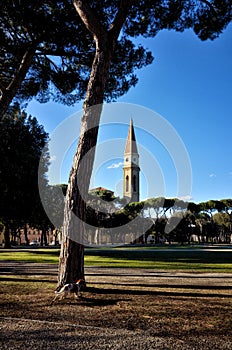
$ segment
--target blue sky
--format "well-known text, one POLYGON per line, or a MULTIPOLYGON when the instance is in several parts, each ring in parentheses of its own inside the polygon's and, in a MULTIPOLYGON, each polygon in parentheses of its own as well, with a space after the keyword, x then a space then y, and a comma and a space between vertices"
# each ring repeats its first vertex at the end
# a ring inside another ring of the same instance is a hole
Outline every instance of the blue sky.
MULTIPOLYGON (((180 34, 170 31, 160 32, 155 39, 142 39, 142 43, 151 50, 155 58, 153 64, 137 72, 139 79, 138 85, 119 99, 118 103, 143 106, 145 110, 153 111, 163 118, 177 134, 188 154, 191 165, 191 191, 182 194, 195 202, 205 201, 212 199, 232 198, 232 172, 231 149, 232 117, 232 25, 230 25, 216 41, 201 42, 190 30, 180 34)), ((110 141, 115 140, 114 144, 118 151, 110 157, 101 160, 94 171, 91 187, 103 186, 115 191, 117 195, 122 195, 122 171, 123 151, 130 117, 133 116, 136 135, 139 146, 141 170, 141 199, 149 197, 163 195, 167 197, 178 197, 178 175, 173 162, 173 154, 176 144, 173 145, 173 150, 165 149, 166 145, 155 138, 153 133, 149 136, 149 125, 143 128, 142 124, 146 114, 136 115, 135 108, 125 108, 124 115, 117 120, 117 114, 101 127, 99 138, 99 154, 103 153, 101 147, 115 150, 110 141), (151 154, 152 164, 148 154, 151 154), (144 155, 145 161, 140 154, 144 155)), ((35 116, 49 134, 53 134, 57 127, 74 113, 81 110, 82 103, 70 108, 52 103, 42 104, 32 101, 27 108, 27 112, 35 116)), ((51 183, 67 182, 76 140, 64 158, 59 174, 49 173, 51 183)), ((77 137, 79 132, 77 124, 77 137)), ((55 156, 51 154, 55 161, 55 156)))

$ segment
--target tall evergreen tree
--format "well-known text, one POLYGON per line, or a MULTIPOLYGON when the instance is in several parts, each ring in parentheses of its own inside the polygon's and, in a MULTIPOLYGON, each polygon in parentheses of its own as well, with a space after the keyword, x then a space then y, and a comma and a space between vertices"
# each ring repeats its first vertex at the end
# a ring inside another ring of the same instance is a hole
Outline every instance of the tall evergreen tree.
POLYGON ((40 170, 41 181, 46 182, 46 173, 49 161, 48 152, 46 152, 46 143, 48 140, 48 135, 34 117, 28 116, 23 112, 21 112, 18 104, 15 104, 5 116, 4 121, 0 122, 0 161, 1 165, 0 176, 0 217, 6 228, 6 235, 5 240, 6 246, 9 245, 9 229, 12 222, 21 228, 25 223, 34 224, 36 215, 35 209, 40 201, 38 186, 38 168, 40 163, 41 172, 40 170))
MULTIPOLYGON (((61 248, 58 281, 58 289, 65 283, 74 281, 80 278, 84 278, 84 249, 83 242, 86 211, 85 200, 87 196, 94 159, 94 149, 97 143, 98 129, 103 102, 107 91, 107 83, 113 78, 111 70, 113 57, 117 54, 117 46, 122 39, 127 43, 130 37, 142 35, 146 37, 154 37, 161 29, 172 29, 178 31, 182 31, 187 28, 192 28, 201 40, 214 39, 219 35, 231 20, 232 14, 232 1, 204 0, 185 1, 181 0, 169 1, 140 0, 96 1, 84 1, 73 0, 74 7, 95 42, 95 51, 85 99, 79 142, 70 174, 64 214, 63 241, 61 248)), ((127 45, 125 44, 122 49, 127 50, 127 45)), ((133 65, 130 61, 126 64, 133 65)))

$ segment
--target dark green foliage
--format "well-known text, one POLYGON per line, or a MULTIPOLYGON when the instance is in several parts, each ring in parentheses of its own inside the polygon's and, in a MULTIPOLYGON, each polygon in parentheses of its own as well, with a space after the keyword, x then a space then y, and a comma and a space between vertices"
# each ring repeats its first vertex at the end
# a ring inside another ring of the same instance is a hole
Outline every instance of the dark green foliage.
POLYGON ((161 29, 172 29, 180 32, 186 30, 184 29, 192 28, 196 34, 201 40, 214 39, 220 35, 232 18, 232 4, 230 0, 225 0, 221 1, 217 0, 195 0, 191 1, 175 0, 156 1, 152 0, 136 0, 132 8, 126 24, 125 30, 129 35, 136 36, 143 35, 147 37, 154 37, 161 29))
POLYGON ((34 46, 35 50, 34 55, 26 76, 16 96, 22 99, 29 99, 35 96, 41 102, 46 102, 51 98, 64 101, 63 94, 66 95, 67 103, 70 104, 82 98, 86 89, 86 82, 91 64, 91 57, 86 57, 84 47, 78 37, 84 38, 85 44, 93 49, 93 43, 90 37, 73 8, 72 1, 59 1, 55 3, 52 1, 26 1, 28 0, 17 1, 5 0, 1 7, 1 20, 0 33, 2 39, 0 68, 2 84, 7 87, 11 81, 13 76, 17 73, 23 56, 30 46, 34 46), (76 88, 79 96, 70 94, 76 88), (79 72, 78 65, 81 65, 81 73, 79 72))
MULTIPOLYGON (((14 96, 20 100, 30 100, 33 96, 40 102, 48 102, 51 98, 55 101, 70 105, 82 99, 86 91, 95 50, 94 40, 85 27, 75 10, 71 1, 31 1, 24 0, 18 1, 5 0, 1 7, 0 35, 1 39, 0 72, 2 86, 7 88, 17 74, 24 55, 28 48, 34 46, 34 54, 26 75, 14 96)), ((128 39, 122 36, 117 45, 110 69, 110 78, 107 84, 105 99, 114 100, 128 91, 130 87, 135 85, 137 81, 134 70, 151 63, 153 59, 150 52, 141 47, 137 47, 128 39)), ((97 10, 102 20, 106 21, 105 14, 100 15, 102 6, 98 1, 97 10)), ((112 6, 104 12, 109 14, 112 6)))
MULTIPOLYGON (((3 105, 8 105, 14 97, 21 101, 27 101, 34 97, 40 102, 47 102, 51 99, 55 101, 70 105, 84 98, 86 91, 95 51, 95 44, 92 36, 85 26, 75 10, 71 0, 59 1, 53 1, 5 0, 2 4, 0 12, 0 37, 1 41, 0 58, 0 70, 2 99, 10 85, 9 95, 3 105), (27 61, 23 72, 19 72, 24 56, 30 49, 33 56, 27 61)), ((138 79, 134 71, 152 63, 153 59, 151 53, 141 46, 135 46, 133 38, 138 36, 153 37, 162 29, 182 31, 191 27, 201 40, 214 39, 219 36, 231 20, 232 14, 232 5, 230 0, 193 0, 189 1, 177 0, 145 0, 141 1, 137 0, 132 4, 122 30, 122 34, 116 45, 111 61, 108 79, 105 90, 105 101, 115 100, 127 92, 131 87, 136 85, 138 79)), ((120 6, 120 1, 88 1, 98 20, 106 29, 110 29, 120 6)))
POLYGON ((41 205, 38 188, 38 169, 41 158, 41 179, 46 185, 47 181, 45 175, 49 162, 48 153, 46 149, 46 143, 48 139, 48 134, 44 131, 43 127, 39 125, 36 119, 21 112, 18 105, 15 104, 0 124, 0 162, 1 166, 0 175, 0 218, 3 223, 13 223, 18 227, 22 227, 25 223, 34 224, 37 213, 41 205))

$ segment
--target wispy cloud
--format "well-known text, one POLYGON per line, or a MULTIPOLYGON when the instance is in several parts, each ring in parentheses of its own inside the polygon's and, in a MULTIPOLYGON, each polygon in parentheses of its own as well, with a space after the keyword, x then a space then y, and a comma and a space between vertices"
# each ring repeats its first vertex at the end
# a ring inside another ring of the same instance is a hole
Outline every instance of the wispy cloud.
POLYGON ((208 177, 212 178, 216 178, 216 174, 214 173, 212 173, 208 175, 210 176, 208 177))
POLYGON ((120 163, 113 163, 106 168, 108 169, 114 169, 118 168, 123 165, 123 162, 118 162, 120 163))
POLYGON ((179 199, 187 202, 188 201, 192 200, 193 198, 189 195, 185 195, 187 196, 183 196, 179 197, 179 199))
POLYGON ((55 155, 51 155, 53 156, 50 156, 50 162, 53 162, 57 160, 55 159, 57 159, 55 155))

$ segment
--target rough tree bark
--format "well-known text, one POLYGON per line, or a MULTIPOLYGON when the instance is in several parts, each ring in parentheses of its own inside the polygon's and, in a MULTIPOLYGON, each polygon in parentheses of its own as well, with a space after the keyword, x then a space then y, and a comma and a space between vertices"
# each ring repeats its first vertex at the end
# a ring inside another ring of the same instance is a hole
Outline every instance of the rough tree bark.
POLYGON ((36 41, 35 43, 31 44, 24 53, 19 67, 17 72, 12 79, 7 87, 4 87, 1 83, 0 86, 1 97, 0 100, 0 120, 2 120, 18 90, 25 78, 30 66, 31 66, 34 55, 36 50, 37 45, 36 41))
POLYGON ((95 14, 88 5, 86 1, 81 1, 73 0, 74 6, 80 17, 88 30, 92 33, 96 46, 95 55, 86 94, 81 125, 81 131, 77 149, 70 174, 68 187, 66 197, 66 201, 64 213, 64 219, 59 266, 58 281, 58 289, 66 283, 74 282, 80 278, 84 278, 84 226, 86 211, 85 199, 87 195, 94 161, 95 148, 97 141, 98 131, 105 89, 105 85, 108 75, 112 55, 120 32, 126 17, 132 1, 124 0, 121 1, 114 21, 108 30, 102 25, 95 14), (75 220, 76 216, 80 220, 75 220))

